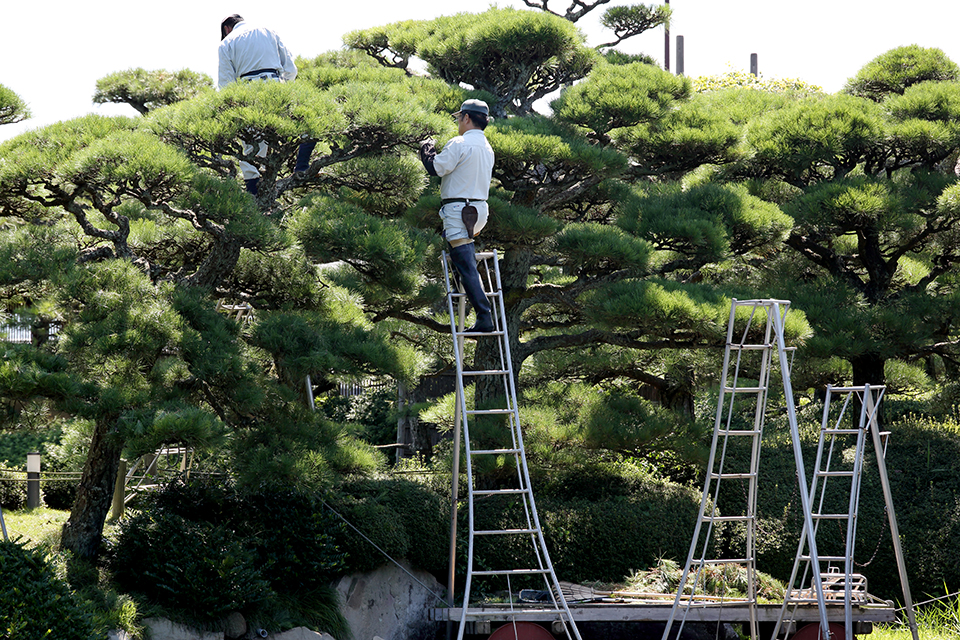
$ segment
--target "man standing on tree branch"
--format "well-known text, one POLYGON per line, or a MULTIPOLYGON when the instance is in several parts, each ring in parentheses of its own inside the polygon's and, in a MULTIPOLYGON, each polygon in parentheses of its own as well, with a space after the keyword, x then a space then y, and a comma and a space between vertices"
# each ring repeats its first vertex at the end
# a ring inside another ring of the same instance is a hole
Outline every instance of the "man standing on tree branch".
MULTIPOLYGON (((222 88, 236 81, 266 81, 283 82, 295 79, 298 71, 293 58, 276 33, 266 28, 251 26, 239 14, 234 14, 221 21, 221 42, 219 46, 218 88, 222 88)), ((247 191, 256 196, 258 192, 260 173, 254 165, 242 160, 240 165, 247 191)), ((305 142, 299 147, 295 170, 298 175, 307 170, 311 153, 316 142, 305 142)), ((260 141, 257 157, 266 157, 267 145, 260 141)), ((253 146, 244 141, 244 155, 253 152, 253 146)))
POLYGON ((491 305, 484 292, 477 267, 473 238, 482 230, 488 219, 487 200, 494 162, 494 152, 483 132, 489 121, 489 106, 483 101, 472 99, 463 102, 459 111, 453 114, 458 124, 458 135, 450 140, 438 155, 433 139, 420 144, 420 159, 429 175, 441 177, 441 190, 442 206, 439 212, 443 223, 443 236, 450 245, 450 256, 468 298, 476 311, 476 323, 468 332, 488 333, 495 330, 491 312, 491 305))

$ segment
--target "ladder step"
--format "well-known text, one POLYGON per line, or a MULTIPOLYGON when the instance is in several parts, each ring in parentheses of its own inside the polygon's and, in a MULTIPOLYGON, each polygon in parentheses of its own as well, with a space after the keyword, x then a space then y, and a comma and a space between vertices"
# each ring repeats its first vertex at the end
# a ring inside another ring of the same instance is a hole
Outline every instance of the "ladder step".
POLYGON ((691 564, 711 565, 720 564, 753 564, 754 560, 745 558, 735 558, 733 559, 712 559, 698 560, 691 564))
POLYGON ((822 477, 853 477, 854 473, 853 471, 826 471, 818 470, 816 473, 817 476, 822 477))
POLYGON ((472 376, 495 375, 501 375, 510 373, 510 370, 506 369, 501 370, 479 370, 463 371, 462 374, 464 376, 472 376))
POLYGON ((821 429, 822 433, 826 434, 841 435, 857 435, 862 431, 859 429, 821 429))
MULTIPOLYGON (((845 562, 847 557, 843 556, 832 556, 818 555, 818 561, 823 562, 845 562)), ((800 560, 809 562, 810 558, 809 554, 804 556, 800 556, 800 560)))
POLYGON ((507 449, 501 449, 479 450, 472 450, 470 455, 494 455, 515 454, 520 453, 520 449, 514 448, 507 449))
POLYGON ((539 533, 538 529, 509 529, 505 530, 482 530, 474 531, 474 535, 482 536, 493 535, 511 535, 530 534, 539 533))
POLYGON ((734 387, 724 386, 722 390, 726 393, 758 393, 767 391, 767 387, 734 387))
POLYGON ((504 331, 478 332, 464 331, 456 331, 456 336, 501 336, 506 335, 504 331))
POLYGON ((717 480, 725 478, 732 479, 746 479, 758 477, 756 473, 711 473, 710 475, 711 479, 715 479, 717 480))
POLYGON ((771 344, 750 344, 732 343, 728 343, 727 346, 732 350, 738 351, 747 350, 760 350, 773 349, 775 345, 771 344))
POLYGON ((734 516, 704 516, 702 521, 707 522, 734 522, 751 521, 755 520, 755 516, 739 515, 734 516))
POLYGON ((501 495, 507 495, 526 494, 530 493, 530 489, 501 489, 499 490, 474 490, 472 495, 478 496, 501 495))
POLYGON ((476 576, 488 576, 511 575, 545 575, 550 574, 550 569, 513 569, 511 570, 495 570, 473 571, 472 574, 476 576))
POLYGON ((474 415, 507 414, 511 414, 515 411, 512 409, 482 409, 480 410, 467 410, 466 413, 468 415, 474 415))
POLYGON ((845 520, 849 518, 849 514, 811 514, 811 517, 815 519, 820 519, 827 520, 831 519, 840 520, 845 520))
POLYGON ((747 436, 745 435, 754 436, 761 435, 762 432, 760 430, 752 429, 748 430, 744 429, 724 429, 720 431, 725 435, 734 436, 747 436))

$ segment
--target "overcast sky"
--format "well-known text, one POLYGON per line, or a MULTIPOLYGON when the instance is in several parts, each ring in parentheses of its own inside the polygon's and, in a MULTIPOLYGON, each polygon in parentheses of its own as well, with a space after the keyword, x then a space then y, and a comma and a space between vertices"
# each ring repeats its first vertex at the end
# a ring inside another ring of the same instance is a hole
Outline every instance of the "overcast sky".
MULTIPOLYGON (((27 102, 34 117, 22 123, 0 127, 0 141, 32 128, 90 113, 137 115, 131 107, 116 105, 95 106, 91 101, 97 79, 113 72, 131 68, 179 70, 185 67, 216 78, 220 19, 237 12, 249 21, 274 29, 294 55, 310 57, 342 46, 341 36, 349 31, 407 19, 427 19, 463 10, 482 11, 494 4, 442 2, 438 0, 350 0, 343 2, 267 2, 207 0, 148 2, 109 0, 64 1, 4 0, 0 30, 0 83, 13 90, 27 102)), ((676 70, 675 36, 683 35, 686 76, 713 75, 732 70, 749 70, 750 53, 758 54, 760 74, 767 78, 798 78, 835 92, 867 62, 891 48, 912 44, 939 48, 960 64, 960 3, 956 0, 872 0, 672 0, 671 65, 676 70)), ((621 46, 630 53, 642 52, 664 61, 664 32, 658 28, 621 46)), ((578 23, 593 46, 610 37, 598 24, 600 8, 578 23)), ((496 2, 497 6, 525 8, 521 0, 496 2)), ((567 5, 550 2, 550 8, 562 12, 567 5)))

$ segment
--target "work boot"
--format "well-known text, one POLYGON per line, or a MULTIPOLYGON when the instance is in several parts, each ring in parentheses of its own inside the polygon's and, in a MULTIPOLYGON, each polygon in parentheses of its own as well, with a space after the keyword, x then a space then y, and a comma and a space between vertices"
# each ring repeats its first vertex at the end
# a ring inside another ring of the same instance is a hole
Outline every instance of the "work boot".
POLYGON ((258 194, 259 176, 255 178, 245 179, 244 181, 247 192, 253 195, 253 196, 257 196, 258 194))
POLYGON ((311 155, 317 143, 316 141, 302 142, 298 148, 298 152, 294 171, 296 175, 303 176, 309 168, 311 155))
POLYGON ((476 262, 474 242, 450 248, 451 260, 459 276, 461 285, 476 313, 477 319, 475 325, 465 331, 475 333, 489 333, 495 331, 495 328, 491 311, 492 307, 484 292, 476 262))

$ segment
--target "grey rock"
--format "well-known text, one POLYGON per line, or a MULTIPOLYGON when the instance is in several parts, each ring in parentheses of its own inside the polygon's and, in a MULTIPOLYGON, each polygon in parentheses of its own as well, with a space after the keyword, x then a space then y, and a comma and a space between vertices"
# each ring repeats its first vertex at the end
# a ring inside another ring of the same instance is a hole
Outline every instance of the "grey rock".
POLYGON ((247 632, 248 626, 244 617, 241 613, 234 611, 227 616, 224 622, 224 635, 226 639, 232 640, 242 638, 247 632))
POLYGON ((148 618, 143 621, 150 639, 153 640, 224 640, 224 634, 221 632, 209 632, 197 630, 182 624, 176 623, 164 618, 148 618))
POLYGON ((437 594, 443 593, 444 589, 430 573, 412 570, 405 564, 405 569, 415 576, 416 581, 405 571, 392 564, 382 566, 374 572, 344 577, 337 586, 342 601, 341 610, 357 640, 366 640, 378 637, 384 640, 417 640, 436 637, 436 623, 429 620, 430 609, 437 606, 437 594))

